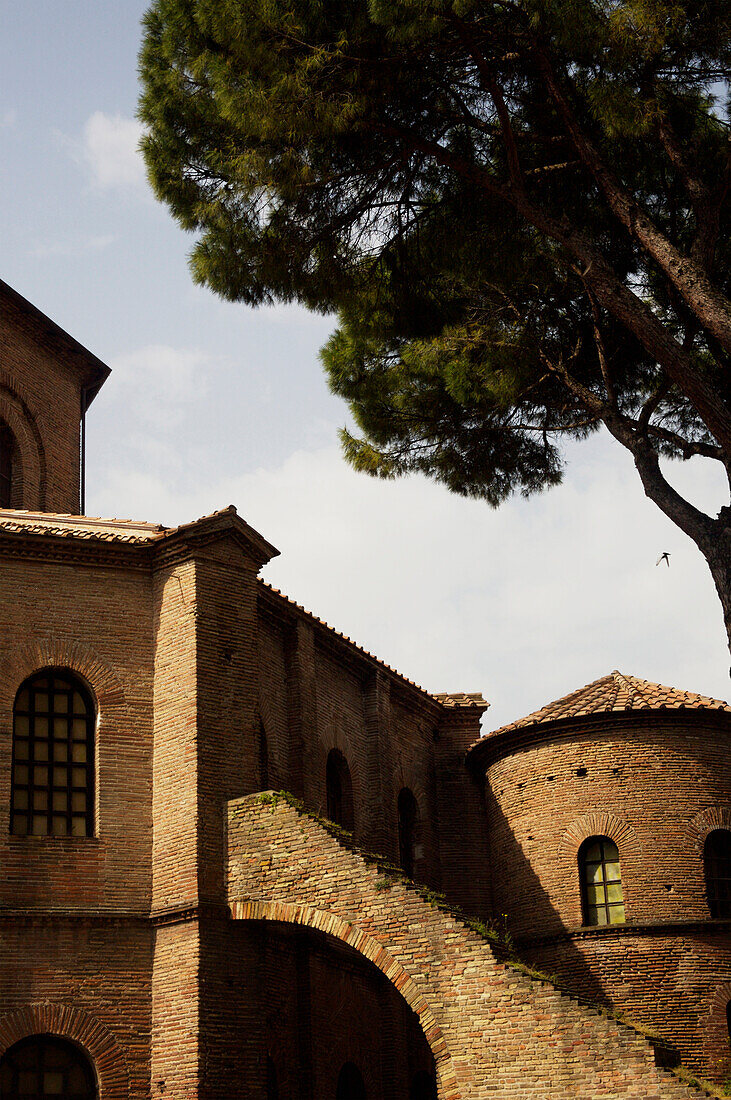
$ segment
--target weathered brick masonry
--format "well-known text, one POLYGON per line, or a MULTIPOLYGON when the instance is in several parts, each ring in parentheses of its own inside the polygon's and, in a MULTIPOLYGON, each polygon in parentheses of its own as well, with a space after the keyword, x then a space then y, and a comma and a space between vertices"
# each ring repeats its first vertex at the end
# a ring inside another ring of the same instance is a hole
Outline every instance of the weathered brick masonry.
POLYGON ((229 803, 229 901, 234 919, 301 924, 347 942, 382 970, 417 1014, 435 1057, 441 1098, 449 1100, 496 1096, 593 1098, 602 1095, 617 1097, 683 1097, 693 1095, 670 1074, 658 1068, 650 1044, 627 1027, 580 1006, 545 983, 538 982, 496 959, 489 943, 461 923, 421 897, 413 887, 401 881, 384 879, 383 871, 344 846, 319 823, 275 795, 255 795, 229 803))
POLYGON ((0 615, 0 1072, 10 1081, 18 1050, 44 1050, 48 1035, 66 1041, 92 1071, 100 1100, 363 1100, 432 1100, 437 1077, 440 1098, 661 1100, 692 1094, 655 1061, 652 1047, 635 1032, 499 961, 486 941, 382 867, 402 861, 422 890, 439 891, 473 918, 508 924, 524 952, 577 993, 624 1009, 663 1034, 691 1065, 723 1078, 731 997, 728 921, 710 915, 702 867, 705 838, 731 830, 727 745, 731 713, 715 701, 624 687, 621 704, 605 684, 564 713, 559 706, 480 741, 481 695, 430 695, 265 583, 258 572, 277 551, 230 508, 177 528, 80 516, 79 423, 109 370, 9 287, 0 283, 0 477, 0 615), (586 927, 580 900, 577 851, 593 835, 618 843, 627 921, 604 928, 586 927), (29 709, 28 684, 48 675, 69 682, 92 701, 83 745, 75 739, 76 718, 59 711, 61 747, 52 743, 41 687, 29 709), (258 797, 270 788, 292 792, 312 814, 346 817, 354 833, 346 844, 284 800, 258 797), (382 868, 363 860, 353 846, 378 853, 382 868), (76 798, 87 816, 71 820, 76 798))

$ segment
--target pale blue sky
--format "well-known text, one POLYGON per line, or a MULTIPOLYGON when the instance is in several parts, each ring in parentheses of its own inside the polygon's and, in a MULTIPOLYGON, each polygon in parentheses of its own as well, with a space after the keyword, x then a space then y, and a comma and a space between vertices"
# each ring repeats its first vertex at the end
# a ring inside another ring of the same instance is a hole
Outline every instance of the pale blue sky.
MULTIPOLYGON (((727 698, 729 661, 719 608, 706 567, 694 547, 645 500, 628 457, 604 438, 571 450, 565 485, 527 503, 517 499, 495 513, 479 502, 460 500, 422 479, 383 485, 350 472, 338 454, 336 434, 348 411, 328 393, 316 355, 333 321, 286 307, 258 311, 222 302, 191 283, 185 260, 190 242, 149 193, 135 147, 139 22, 147 4, 133 0, 35 0, 31 5, 0 0, 0 275, 106 362, 115 371, 89 413, 88 512, 180 523, 230 503, 283 552, 263 573, 268 580, 430 690, 482 690, 492 704, 486 727, 502 724, 613 669, 727 698), (654 564, 664 550, 671 551, 671 568, 654 564)), ((717 509, 724 501, 721 481, 697 460, 672 474, 700 506, 717 509)))

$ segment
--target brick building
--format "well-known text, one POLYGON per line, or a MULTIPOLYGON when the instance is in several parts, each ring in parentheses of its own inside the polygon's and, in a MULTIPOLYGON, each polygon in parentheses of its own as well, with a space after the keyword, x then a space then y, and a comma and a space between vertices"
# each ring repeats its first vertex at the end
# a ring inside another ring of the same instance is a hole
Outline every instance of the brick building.
POLYGON ((277 551, 230 508, 177 528, 83 516, 83 418, 108 369, 10 288, 0 282, 0 1025, 0 1098, 55 1096, 124 1100, 250 1097, 254 1100, 449 1100, 482 1098, 684 1098, 699 1094, 670 1070, 674 1059, 719 1079, 728 1071, 731 953, 729 949, 731 802, 727 754, 731 710, 724 704, 614 674, 523 721, 480 740, 481 695, 430 695, 262 581, 258 572, 277 551), (554 983, 518 964, 493 929, 505 925, 527 961, 558 976, 554 983))

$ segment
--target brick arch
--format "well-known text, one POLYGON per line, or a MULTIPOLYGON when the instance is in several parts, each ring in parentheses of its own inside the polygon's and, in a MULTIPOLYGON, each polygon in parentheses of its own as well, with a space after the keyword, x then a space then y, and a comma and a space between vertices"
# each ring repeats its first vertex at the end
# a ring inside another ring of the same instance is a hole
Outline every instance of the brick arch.
POLYGON ((687 827, 689 835, 698 852, 702 856, 705 842, 709 834, 718 829, 724 829, 731 830, 731 806, 725 805, 715 805, 700 811, 689 823, 687 827))
MULTIPOLYGON (((707 1013, 699 1017, 699 1033, 704 1052, 711 1063, 716 1062, 728 1062, 729 1053, 729 1037, 726 1012, 727 1006, 731 1000, 731 980, 718 986, 713 994, 707 1013)), ((726 1073, 729 1066, 724 1064, 723 1068, 726 1073)))
POLYGON ((440 1087, 440 1095, 451 1100, 461 1100, 451 1057, 441 1030, 427 1001, 413 980, 401 965, 382 945, 378 940, 356 925, 330 911, 323 911, 304 904, 257 900, 231 901, 231 912, 233 919, 247 921, 272 921, 303 926, 324 933, 342 941, 368 960, 381 971, 418 1017, 421 1029, 434 1057, 440 1087))
POLYGON ((69 669, 85 680, 97 704, 100 717, 121 707, 126 711, 127 706, 124 688, 114 669, 100 658, 94 652, 77 641, 48 636, 37 640, 12 652, 8 663, 3 669, 3 677, 13 699, 20 685, 30 676, 47 668, 60 668, 69 669))
MULTIPOLYGON (((356 836, 359 832, 364 816, 365 790, 362 781, 362 774, 355 746, 348 737, 343 720, 330 719, 319 733, 318 740, 321 750, 322 776, 321 774, 322 791, 325 792, 326 778, 326 765, 330 752, 334 749, 341 753, 347 763, 351 782, 356 836)), ((323 802, 323 813, 326 813, 326 796, 323 802)))
POLYGON ((612 814, 600 811, 584 815, 573 822, 565 831, 561 839, 566 853, 576 858, 582 843, 591 836, 606 836, 617 844, 621 859, 623 854, 628 854, 638 858, 641 854, 641 847, 635 831, 631 825, 612 814))
POLYGON ((117 1039, 104 1025, 80 1009, 68 1005, 47 1003, 31 1003, 23 1008, 0 1016, 0 1057, 18 1041, 36 1035, 50 1034, 72 1041, 80 1046, 92 1061, 99 1083, 100 1100, 127 1100, 129 1093, 129 1070, 117 1039))
MULTIPOLYGON (((0 371, 0 418, 5 422, 15 438, 20 457, 21 476, 19 490, 22 499, 13 501, 13 506, 30 510, 41 510, 45 507, 46 487, 46 460, 42 437, 27 400, 18 390, 17 383, 4 373, 0 371)), ((13 485, 14 495, 16 491, 13 485)))

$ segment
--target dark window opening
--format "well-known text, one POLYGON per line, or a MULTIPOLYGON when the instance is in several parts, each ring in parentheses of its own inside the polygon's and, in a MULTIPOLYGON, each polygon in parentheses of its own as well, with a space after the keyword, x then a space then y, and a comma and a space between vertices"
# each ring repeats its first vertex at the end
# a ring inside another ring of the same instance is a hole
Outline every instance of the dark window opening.
POLYGON ((87 1058, 79 1048, 64 1040, 48 1035, 41 1035, 22 1040, 7 1050, 0 1063, 0 1096, 5 1100, 39 1100, 49 1096, 61 1097, 67 1100, 95 1100, 97 1093, 93 1071, 87 1058))
POLYGON ((427 1071, 423 1070, 415 1074, 412 1081, 409 1094, 409 1100, 437 1100, 437 1089, 436 1082, 433 1075, 427 1071))
POLYGON ((356 1065, 350 1061, 343 1065, 338 1078, 336 1093, 336 1100, 366 1100, 366 1091, 362 1076, 356 1065))
POLYGON ((326 770, 327 815, 330 820, 344 829, 350 831, 354 830, 354 816, 351 775, 346 759, 338 749, 332 749, 328 756, 326 770))
POLYGON ((713 918, 731 918, 731 830, 719 829, 710 833, 706 839, 704 849, 704 864, 707 899, 710 913, 713 918))
POLYGON ((625 913, 618 850, 616 844, 607 837, 592 837, 584 842, 579 853, 579 863, 581 878, 584 924, 598 926, 625 923, 625 913))
POLYGON ((0 421, 0 508, 11 508, 14 438, 7 425, 0 421))
POLYGON ((410 878, 414 877, 416 837, 418 818, 418 808, 416 800, 412 792, 407 788, 403 788, 398 794, 398 824, 399 846, 399 859, 400 865, 405 874, 410 878))
POLYGON ((266 1096, 267 1100, 279 1100, 279 1094, 277 1073, 275 1064, 271 1056, 268 1055, 266 1065, 266 1096))
POLYGON ((259 770, 260 790, 269 790, 269 772, 268 745, 264 724, 260 720, 258 734, 259 770))
POLYGON ((10 831, 16 835, 91 837, 94 830, 94 750, 95 710, 89 693, 77 679, 63 670, 49 670, 25 680, 16 697, 13 713, 13 746, 10 831))

